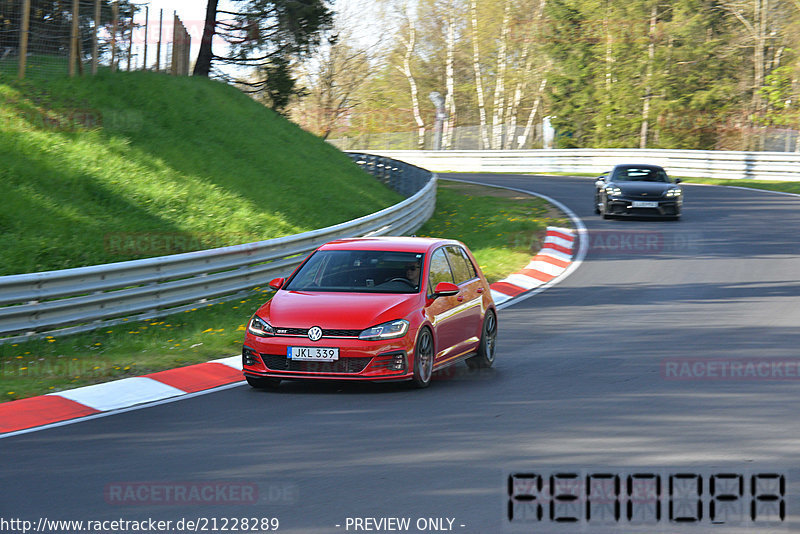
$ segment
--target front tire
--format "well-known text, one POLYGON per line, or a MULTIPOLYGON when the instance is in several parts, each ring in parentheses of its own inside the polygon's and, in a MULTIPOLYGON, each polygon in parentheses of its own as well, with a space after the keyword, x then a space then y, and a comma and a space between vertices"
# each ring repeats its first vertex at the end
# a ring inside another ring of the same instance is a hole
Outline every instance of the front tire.
POLYGON ((281 381, 280 379, 263 377, 257 377, 245 376, 246 380, 248 384, 252 387, 256 389, 274 389, 278 387, 281 381))
POLYGON ((609 219, 612 217, 611 216, 608 212, 608 206, 607 201, 603 201, 600 206, 601 206, 600 211, 601 214, 603 219, 609 219))
POLYGON ((493 310, 487 310, 485 315, 480 343, 478 351, 476 355, 471 357, 466 360, 467 365, 472 369, 488 368, 492 366, 495 359, 495 352, 497 333, 497 321, 496 316, 493 310))
POLYGON ((424 388, 429 386, 433 372, 434 354, 434 346, 432 334, 429 329, 425 328, 421 330, 417 341, 414 356, 414 368, 412 382, 418 388, 424 388))

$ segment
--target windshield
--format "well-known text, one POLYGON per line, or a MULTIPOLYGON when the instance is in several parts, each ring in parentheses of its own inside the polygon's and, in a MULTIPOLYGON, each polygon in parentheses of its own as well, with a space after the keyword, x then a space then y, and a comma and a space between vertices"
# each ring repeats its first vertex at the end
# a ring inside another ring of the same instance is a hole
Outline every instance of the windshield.
POLYGON ((635 181, 658 182, 670 182, 670 181, 664 169, 632 167, 615 168, 612 178, 612 181, 635 181))
POLYGON ((425 254, 418 253, 366 250, 322 250, 315 253, 288 282, 284 289, 298 291, 355 292, 398 293, 417 293, 420 289, 421 268, 425 254))

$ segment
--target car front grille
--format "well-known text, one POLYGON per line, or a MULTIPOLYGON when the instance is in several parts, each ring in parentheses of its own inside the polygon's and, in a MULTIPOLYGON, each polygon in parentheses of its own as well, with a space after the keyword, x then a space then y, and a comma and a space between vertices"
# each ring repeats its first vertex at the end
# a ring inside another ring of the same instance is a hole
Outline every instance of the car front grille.
POLYGON ((371 357, 344 358, 330 362, 323 362, 290 360, 284 355, 276 355, 262 354, 261 357, 264 363, 269 370, 280 371, 303 372, 314 373, 327 373, 354 374, 362 372, 372 359, 371 357))
POLYGON ((652 201, 661 199, 665 195, 662 193, 647 193, 645 194, 625 194, 624 199, 631 200, 652 201))
MULTIPOLYGON (((358 337, 363 330, 341 329, 323 329, 323 338, 328 337, 358 337)), ((308 328, 286 328, 276 327, 275 330, 277 336, 299 336, 297 337, 308 336, 308 328)))

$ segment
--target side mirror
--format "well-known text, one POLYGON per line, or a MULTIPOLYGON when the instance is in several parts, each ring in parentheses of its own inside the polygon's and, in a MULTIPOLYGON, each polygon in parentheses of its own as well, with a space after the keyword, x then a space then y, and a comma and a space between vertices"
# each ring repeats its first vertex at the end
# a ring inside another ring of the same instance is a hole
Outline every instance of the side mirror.
POLYGON ((674 181, 674 183, 678 184, 682 182, 683 181, 679 178, 676 178, 674 181))
POLYGON ((280 277, 274 279, 269 282, 268 286, 274 290, 278 290, 282 288, 285 282, 285 278, 280 277))
POLYGON ((433 297, 436 298, 442 296, 453 296, 459 293, 459 289, 458 286, 452 283, 445 282, 441 282, 436 285, 434 290, 433 297))

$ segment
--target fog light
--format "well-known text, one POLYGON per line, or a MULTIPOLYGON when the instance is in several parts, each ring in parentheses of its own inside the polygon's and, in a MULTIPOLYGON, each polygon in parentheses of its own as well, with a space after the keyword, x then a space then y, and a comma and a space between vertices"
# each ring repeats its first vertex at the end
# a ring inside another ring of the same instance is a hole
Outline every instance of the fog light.
POLYGON ((257 364, 257 354, 249 348, 244 347, 242 351, 242 359, 243 365, 248 366, 252 366, 257 364))
POLYGON ((403 354, 397 354, 394 358, 394 362, 393 366, 394 370, 403 370, 405 366, 405 360, 403 354))

